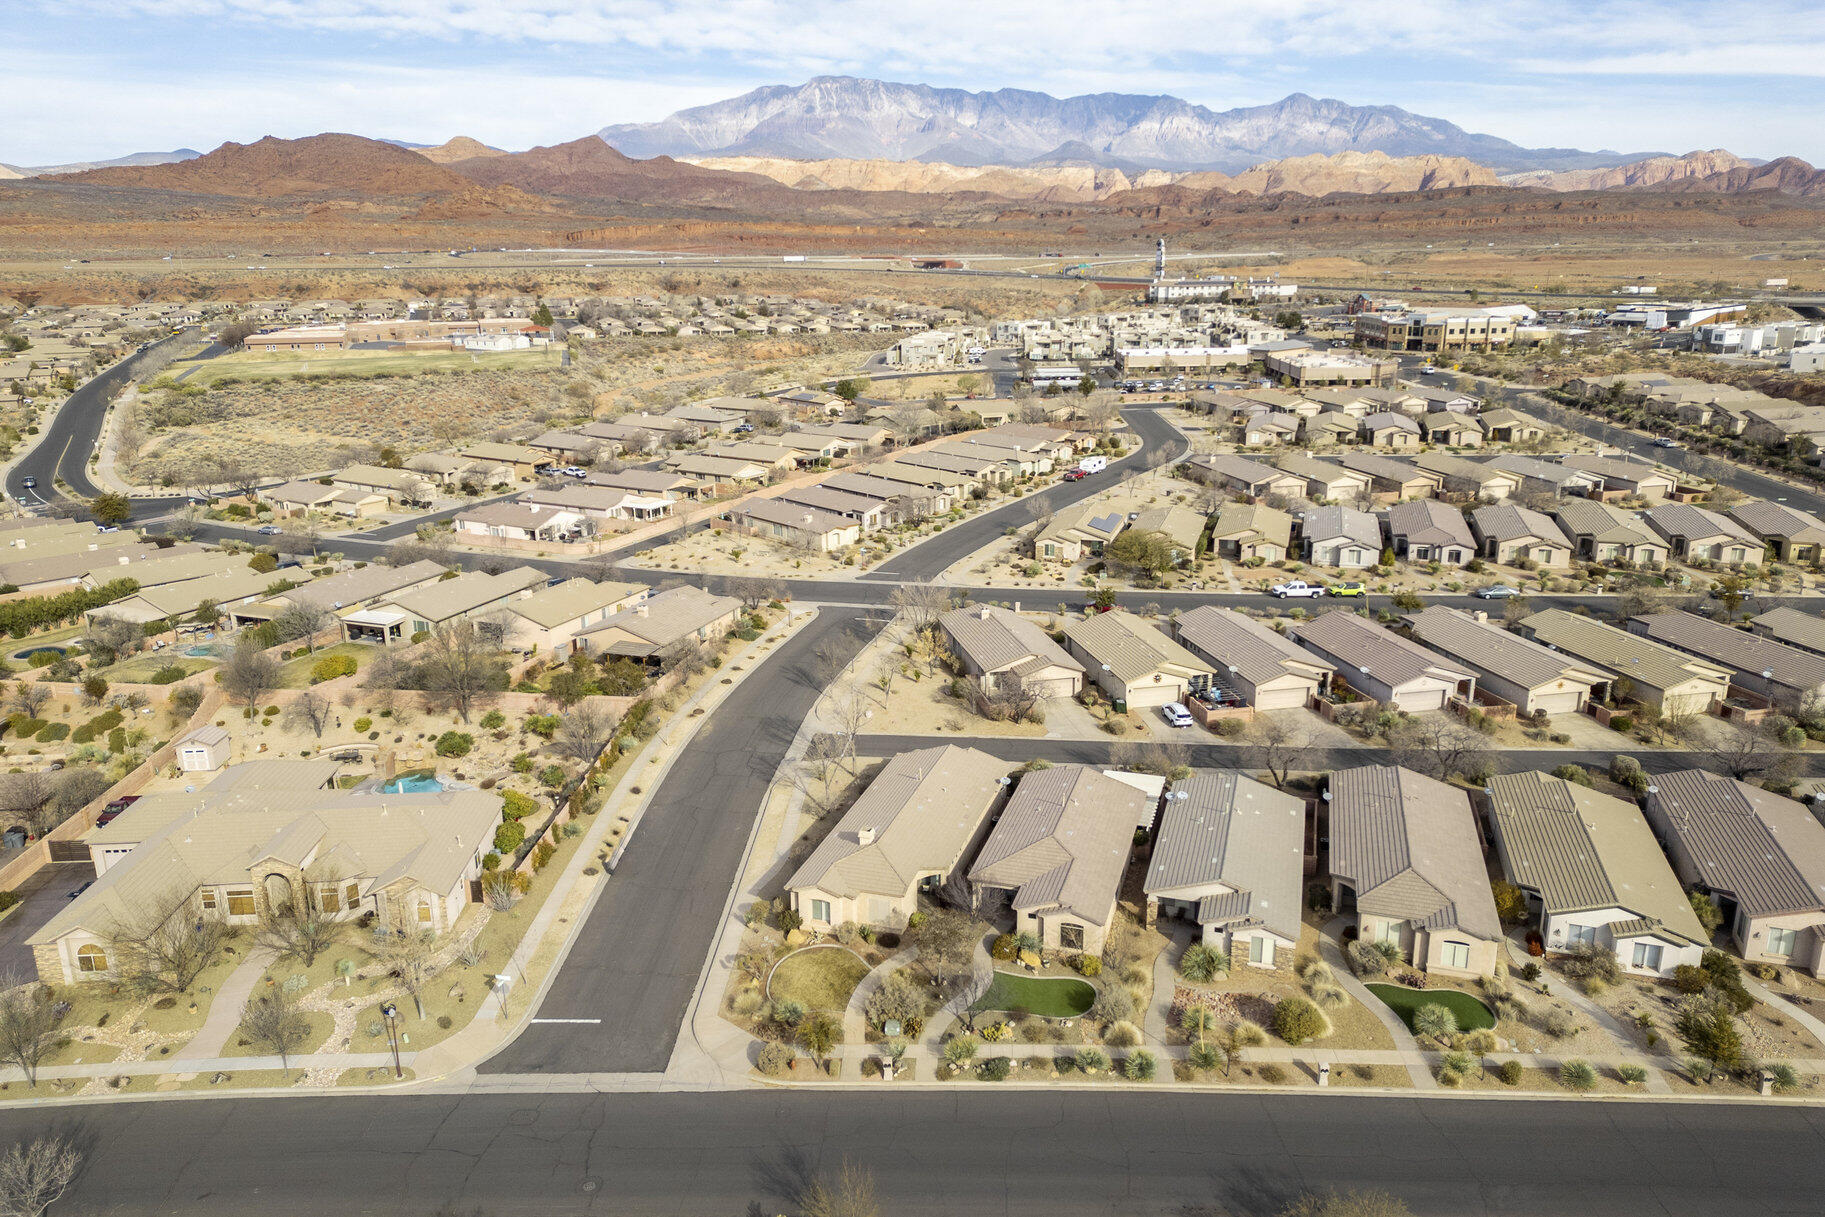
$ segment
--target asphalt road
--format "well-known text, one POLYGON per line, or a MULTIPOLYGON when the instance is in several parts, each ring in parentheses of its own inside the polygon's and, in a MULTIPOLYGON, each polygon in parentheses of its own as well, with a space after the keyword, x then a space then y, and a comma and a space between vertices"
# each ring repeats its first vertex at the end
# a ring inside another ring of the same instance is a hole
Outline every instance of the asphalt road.
POLYGON ((1034 505, 1040 502, 1053 511, 1110 490, 1113 480, 1141 470, 1144 462, 1161 453, 1168 463, 1189 451, 1188 441, 1154 410, 1130 409, 1123 415, 1142 442, 1139 447, 1103 472, 1075 482, 1057 484, 960 523, 919 544, 894 555, 860 578, 864 581, 927 581, 1003 534, 1007 528, 1032 522, 1034 505))
POLYGON ((40 435, 40 442, 7 473, 4 484, 7 497, 28 507, 39 505, 56 496, 55 479, 61 477, 69 491, 89 499, 101 492, 89 476, 88 461, 96 449, 108 404, 115 390, 135 380, 139 365, 164 345, 185 341, 188 331, 163 340, 114 364, 76 389, 62 404, 40 435), (26 477, 36 478, 36 486, 29 490, 23 485, 26 477))
MULTIPOLYGON (((1117 749, 1158 742, 1150 737, 1127 741, 948 735, 942 737, 906 735, 862 735, 856 741, 858 755, 882 756, 943 743, 975 748, 1017 764, 1035 758, 1057 763, 1109 765, 1117 749)), ((1703 751, 1660 751, 1619 746, 1613 749, 1491 749, 1487 755, 1497 772, 1549 771, 1567 763, 1606 772, 1614 756, 1634 756, 1648 773, 1662 773, 1709 766, 1713 759, 1703 751)), ((1259 749, 1250 745, 1211 742, 1208 734, 1193 726, 1177 733, 1193 767, 1259 769, 1259 749)), ((1394 763, 1387 747, 1312 747, 1295 750, 1291 768, 1297 771, 1321 771, 1394 763)), ((1801 754, 1795 758, 1803 775, 1825 774, 1825 754, 1801 754)))
POLYGON ((870 622, 864 610, 828 609, 754 669, 700 729, 654 795, 637 831, 535 1015, 540 1018, 601 1019, 600 1025, 535 1023, 481 1069, 489 1073, 570 1073, 661 1072, 666 1068, 702 967, 714 943, 730 884, 740 868, 750 831, 776 770, 812 705, 843 664, 878 630, 885 617, 870 622))
MULTIPOLYGON (((1116 1083, 1098 1092, 1015 1092, 977 1083, 937 1092, 779 1092, 342 1097, 122 1102, 57 1112, 48 1123, 86 1146, 89 1157, 70 1195, 52 1213, 232 1217, 276 1209, 292 1217, 395 1215, 482 1217, 583 1213, 709 1217, 795 1212, 807 1178, 833 1175, 846 1161, 869 1171, 886 1217, 1052 1217, 1057 1214, 1274 1217, 1303 1192, 1374 1190, 1401 1197, 1418 1217, 1668 1217, 1775 1217, 1819 1212, 1817 1163, 1825 1152, 1825 1117, 1815 1108, 1739 1104, 1698 1107, 1633 1101, 1510 1102, 1467 1099, 1190 1093, 1116 1083)), ((44 1111, 0 1112, 0 1141, 40 1134, 48 1127, 44 1111)))

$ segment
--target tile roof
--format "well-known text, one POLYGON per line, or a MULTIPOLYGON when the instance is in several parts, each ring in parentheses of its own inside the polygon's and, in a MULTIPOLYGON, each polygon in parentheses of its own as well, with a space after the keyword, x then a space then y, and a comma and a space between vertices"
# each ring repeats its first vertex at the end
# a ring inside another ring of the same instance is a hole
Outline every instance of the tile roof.
POLYGON ((1647 509, 1643 516, 1658 531, 1672 539, 1701 540, 1721 536, 1727 537, 1760 547, 1761 541, 1734 520, 1715 512, 1686 503, 1665 503, 1647 509))
POLYGON ((1382 542, 1379 518, 1370 513, 1338 504, 1318 507, 1302 514, 1302 534, 1308 542, 1341 539, 1355 543, 1379 552, 1382 542))
POLYGON ((1284 550, 1290 545, 1293 517, 1286 512, 1260 504, 1230 502, 1223 505, 1213 524, 1213 539, 1239 537, 1252 534, 1262 541, 1277 545, 1284 550))
POLYGON ((1058 644, 1037 623, 999 606, 972 605, 944 613, 938 623, 951 638, 958 652, 984 671, 993 673, 1034 658, 1078 672, 1084 671, 1082 665, 1058 644))
POLYGON ((1011 763, 971 748, 943 745, 898 754, 889 760, 842 818, 786 883, 788 889, 816 888, 836 895, 855 896, 867 893, 902 897, 924 873, 950 873, 1001 794, 1011 763))
POLYGON ((1751 623, 1768 635, 1782 640, 1790 645, 1818 654, 1825 654, 1825 618, 1788 607, 1779 607, 1752 618, 1751 623))
POLYGON ((1728 670, 1584 616, 1551 608, 1523 619, 1519 624, 1521 630, 1542 643, 1599 666, 1612 673, 1660 689, 1707 677, 1722 684, 1728 681, 1728 670))
POLYGON ((1209 666, 1156 628, 1140 618, 1119 609, 1093 615, 1066 628, 1068 638, 1099 664, 1107 665, 1115 677, 1125 683, 1133 683, 1161 669, 1178 668, 1187 673, 1207 673, 1209 666))
POLYGON ((1503 937, 1466 792, 1401 767, 1369 766, 1333 772, 1330 782, 1331 863, 1333 873, 1353 884, 1360 911, 1437 928, 1454 928, 1489 941, 1503 937))
POLYGON ((649 590, 645 585, 614 582, 596 582, 586 578, 573 578, 557 585, 545 588, 524 598, 511 601, 508 606, 511 612, 540 626, 553 628, 579 620, 591 613, 612 607, 644 594, 649 590))
POLYGON ((1282 937, 1297 942, 1301 928, 1305 800, 1271 788, 1233 770, 1194 770, 1189 778, 1173 783, 1162 814, 1144 884, 1145 892, 1221 885, 1235 890, 1200 908, 1200 920, 1231 922, 1253 918, 1282 937))
POLYGON ((1062 765, 1024 775, 969 872, 971 883, 1015 890, 1012 907, 1018 911, 1065 911, 1096 925, 1107 925, 1131 851, 1136 825, 1147 818, 1149 795, 1086 765, 1062 765))
POLYGON ((1360 669, 1396 690, 1427 675, 1458 681, 1475 676, 1460 664, 1421 646, 1348 609, 1335 609, 1309 621, 1292 623, 1288 628, 1288 635, 1335 658, 1348 681, 1360 669))
POLYGON ((1555 507, 1554 514, 1562 529, 1572 536, 1591 536, 1595 542, 1632 545, 1649 544, 1665 548, 1666 541, 1647 526, 1636 513, 1596 500, 1575 497, 1566 499, 1555 507))
POLYGON ((1332 670, 1331 665, 1261 622, 1230 609, 1205 604, 1179 616, 1173 625, 1179 638, 1188 647, 1204 655, 1221 668, 1232 667, 1251 684, 1259 685, 1294 671, 1332 670))
POLYGON ((1739 673, 1773 672, 1772 679, 1782 686, 1799 689, 1825 688, 1825 658, 1711 619, 1678 610, 1633 617, 1629 623, 1629 630, 1739 673))
POLYGON ((1408 500, 1394 504, 1385 513, 1390 536, 1427 545, 1461 545, 1474 552, 1476 545, 1469 524, 1459 509, 1434 499, 1408 500))
POLYGON ((1406 617, 1416 638, 1463 663, 1531 690, 1562 679, 1588 685, 1607 680, 1607 674, 1591 665, 1517 635, 1488 620, 1481 620, 1454 608, 1435 605, 1406 617))
POLYGON ((734 598, 712 594, 702 589, 687 585, 671 588, 653 595, 632 611, 618 613, 583 633, 584 638, 608 630, 621 631, 639 640, 646 646, 613 644, 608 648, 615 653, 647 654, 665 647, 737 611, 741 602, 734 598))
POLYGON ((1642 915, 1638 919, 1695 944, 1709 941, 1682 888, 1636 804, 1536 771, 1496 775, 1489 784, 1491 821, 1512 882, 1539 893, 1547 914, 1620 908, 1642 915))
POLYGON ((446 620, 524 591, 545 586, 549 579, 544 573, 529 567, 521 567, 498 575, 479 571, 466 572, 453 579, 443 581, 394 596, 385 603, 428 621, 437 622, 446 620))
POLYGON ((1798 802, 1720 774, 1694 769, 1656 775, 1654 791, 1649 794, 1649 809, 1690 858, 1700 884, 1730 894, 1750 917, 1825 909, 1825 828, 1798 802))
POLYGON ((1200 455, 1192 458, 1189 463, 1193 467, 1206 469, 1228 480, 1251 487, 1287 480, 1295 476, 1274 467, 1235 454, 1217 453, 1200 455))
POLYGON ((1549 517, 1535 510, 1517 504, 1506 502, 1475 508, 1471 516, 1478 534, 1485 538, 1502 542, 1531 539, 1569 549, 1572 545, 1561 528, 1549 517))

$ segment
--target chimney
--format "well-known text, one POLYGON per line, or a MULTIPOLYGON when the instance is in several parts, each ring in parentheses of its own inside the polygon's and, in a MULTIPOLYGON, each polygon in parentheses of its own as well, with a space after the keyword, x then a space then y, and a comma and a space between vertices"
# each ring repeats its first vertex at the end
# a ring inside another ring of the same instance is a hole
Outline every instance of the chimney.
POLYGON ((1474 610, 1473 617, 1478 623, 1487 622, 1488 618, 1488 613, 1483 610, 1474 610))
POLYGON ((875 842, 877 834, 877 829, 870 827, 858 829, 857 834, 858 843, 862 845, 870 845, 875 842))
POLYGON ((635 611, 637 616, 644 618, 648 616, 648 607, 644 602, 636 607, 635 611))
POLYGON ((979 619, 984 620, 989 620, 991 616, 991 608, 987 605, 982 605, 979 610, 979 619))

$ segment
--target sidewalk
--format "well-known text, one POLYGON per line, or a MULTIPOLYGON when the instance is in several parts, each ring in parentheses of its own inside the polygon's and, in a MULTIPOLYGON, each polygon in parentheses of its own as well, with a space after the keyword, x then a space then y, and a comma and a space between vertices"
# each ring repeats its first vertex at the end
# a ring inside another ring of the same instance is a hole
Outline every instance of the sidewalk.
MULTIPOLYGON (((1350 996, 1375 1015, 1389 1033, 1396 1046, 1389 1063, 1397 1063, 1405 1067, 1415 1088, 1422 1090, 1436 1090, 1438 1086, 1429 1059, 1403 1021, 1394 1011, 1367 989, 1348 965, 1338 944, 1340 932, 1348 918, 1338 917, 1325 925, 1319 939, 1321 958, 1331 967, 1334 977, 1350 996)), ((1263 1049, 1250 1049, 1251 1053, 1267 1051, 1263 1049)))
POLYGON ((172 1054, 172 1059, 184 1061, 213 1059, 218 1056, 240 1024, 244 1007, 260 979, 276 957, 276 953, 266 948, 255 948, 226 978, 215 995, 202 1026, 189 1042, 172 1054))

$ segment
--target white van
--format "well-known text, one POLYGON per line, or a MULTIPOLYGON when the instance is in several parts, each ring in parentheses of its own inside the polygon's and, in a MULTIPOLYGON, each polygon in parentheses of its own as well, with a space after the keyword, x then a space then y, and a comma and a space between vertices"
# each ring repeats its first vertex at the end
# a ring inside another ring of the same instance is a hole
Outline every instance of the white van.
POLYGON ((1077 469, 1084 474, 1093 474, 1103 472, 1108 466, 1108 457, 1101 455, 1085 456, 1079 463, 1077 469))

